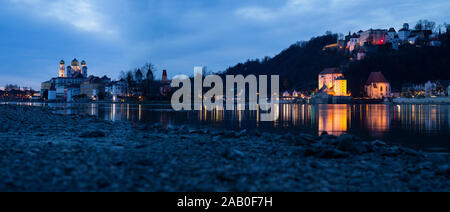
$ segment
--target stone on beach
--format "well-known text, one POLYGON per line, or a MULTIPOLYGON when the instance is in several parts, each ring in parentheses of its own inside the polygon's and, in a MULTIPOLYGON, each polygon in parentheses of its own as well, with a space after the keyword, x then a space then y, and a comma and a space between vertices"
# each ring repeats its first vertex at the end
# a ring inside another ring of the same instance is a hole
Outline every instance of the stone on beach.
POLYGON ((341 150, 342 151, 351 153, 356 154, 360 154, 365 153, 369 151, 365 143, 363 143, 360 139, 356 137, 351 135, 346 134, 337 138, 337 149, 341 150))
POLYGON ((106 136, 104 132, 100 131, 86 131, 88 132, 84 132, 79 136, 82 138, 99 138, 104 137, 106 136))
POLYGON ((403 147, 391 146, 381 141, 367 142, 351 135, 335 136, 329 135, 315 136, 307 134, 281 134, 264 132, 232 131, 220 129, 200 128, 190 128, 183 126, 174 126, 164 127, 160 124, 139 124, 128 122, 111 122, 88 116, 67 116, 55 114, 46 108, 10 106, 0 106, 0 121, 4 124, 0 128, 0 180, 0 191, 257 191, 261 192, 274 191, 450 191, 449 170, 449 155, 430 154, 403 147))

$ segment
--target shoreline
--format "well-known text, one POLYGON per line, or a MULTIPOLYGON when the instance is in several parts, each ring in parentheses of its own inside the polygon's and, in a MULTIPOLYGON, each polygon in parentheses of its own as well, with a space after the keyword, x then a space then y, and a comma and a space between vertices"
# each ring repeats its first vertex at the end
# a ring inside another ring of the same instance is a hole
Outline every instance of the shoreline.
MULTIPOLYGON (((279 105, 280 104, 290 104, 318 105, 323 104, 328 105, 326 104, 333 105, 377 105, 381 104, 390 105, 450 105, 450 98, 448 98, 448 102, 436 101, 429 101, 429 99, 412 99, 402 98, 401 100, 385 102, 360 102, 338 103, 314 103, 300 102, 280 101, 279 105)), ((59 102, 37 101, 18 101, 0 100, 0 103, 27 103, 50 104, 124 104, 143 105, 166 104, 170 104, 170 101, 152 101, 134 102, 136 101, 130 102, 122 102, 102 101, 80 102, 62 102, 64 101, 59 102)))
POLYGON ((36 107, 0 105, 0 139, 0 171, 0 191, 257 191, 261 192, 278 191, 450 191, 450 181, 449 154, 426 153, 399 146, 390 146, 380 141, 366 142, 352 135, 345 135, 338 137, 329 135, 315 136, 304 134, 290 134, 280 135, 261 132, 249 133, 245 130, 240 132, 215 129, 197 129, 184 126, 173 126, 165 129, 158 124, 149 125, 144 123, 112 122, 85 115, 59 115, 44 107, 36 107))

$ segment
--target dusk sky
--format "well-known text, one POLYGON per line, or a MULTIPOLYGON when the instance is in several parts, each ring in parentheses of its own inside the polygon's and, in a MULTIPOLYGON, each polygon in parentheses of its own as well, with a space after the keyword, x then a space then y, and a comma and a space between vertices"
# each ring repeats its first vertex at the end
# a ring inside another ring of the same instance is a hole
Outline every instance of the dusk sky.
POLYGON ((1 5, 0 10, 0 87, 10 83, 39 89, 41 82, 57 76, 59 63, 62 58, 68 64, 75 57, 80 60, 86 60, 90 74, 101 76, 106 75, 114 79, 118 78, 120 71, 137 68, 147 62, 153 62, 159 71, 155 74, 160 77, 162 69, 167 69, 170 78, 177 74, 193 75, 193 66, 206 65, 210 71, 221 71, 240 62, 244 62, 248 59, 261 58, 265 56, 273 56, 297 41, 304 40, 323 34, 328 30, 345 34, 362 29, 394 27, 398 30, 404 22, 414 25, 418 19, 428 19, 440 24, 450 21, 450 0, 444 0, 369 0, 130 0, 0 0, 1 5))

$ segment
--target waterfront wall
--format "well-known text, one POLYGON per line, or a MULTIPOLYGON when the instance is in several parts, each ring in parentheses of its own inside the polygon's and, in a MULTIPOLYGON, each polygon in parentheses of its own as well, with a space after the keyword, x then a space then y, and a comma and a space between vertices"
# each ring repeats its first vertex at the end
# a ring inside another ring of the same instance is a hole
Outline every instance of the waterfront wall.
POLYGON ((400 104, 450 104, 450 98, 448 97, 438 97, 434 98, 397 98, 393 99, 393 103, 400 104))

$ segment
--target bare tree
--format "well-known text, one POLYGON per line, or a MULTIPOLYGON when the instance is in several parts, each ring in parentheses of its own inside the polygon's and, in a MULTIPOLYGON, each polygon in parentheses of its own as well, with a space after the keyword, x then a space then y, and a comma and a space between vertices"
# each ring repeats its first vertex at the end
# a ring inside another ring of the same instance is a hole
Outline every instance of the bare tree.
POLYGON ((436 23, 432 21, 424 20, 419 20, 416 25, 415 28, 417 30, 428 30, 435 31, 436 27, 436 23))
POLYGON ((11 84, 7 84, 5 87, 5 90, 9 91, 12 90, 20 90, 20 87, 18 85, 14 84, 15 85, 11 84))
POLYGON ((155 72, 156 74, 157 70, 155 66, 155 65, 150 62, 148 62, 144 64, 141 68, 141 69, 145 75, 148 80, 149 78, 152 82, 154 80, 155 72), (150 74, 149 72, 150 70, 150 74))
POLYGON ((123 71, 120 71, 119 78, 125 80, 127 76, 125 71, 121 70, 123 71))
POLYGON ((445 29, 446 29, 446 34, 450 33, 450 24, 445 23, 443 24, 445 29))

